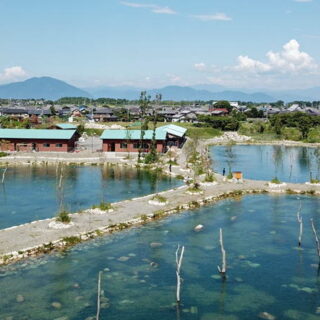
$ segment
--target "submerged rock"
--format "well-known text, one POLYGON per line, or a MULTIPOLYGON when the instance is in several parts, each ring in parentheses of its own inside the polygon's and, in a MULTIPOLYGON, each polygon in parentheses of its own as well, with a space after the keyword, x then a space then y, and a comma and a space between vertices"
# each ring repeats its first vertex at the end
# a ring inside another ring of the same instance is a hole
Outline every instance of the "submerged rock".
POLYGON ((277 318, 271 314, 267 312, 262 312, 258 314, 259 318, 269 320, 274 320, 277 318))
POLYGON ((56 318, 53 320, 66 320, 70 319, 66 316, 61 316, 63 317, 56 318))
POLYGON ((19 303, 21 303, 25 301, 25 299, 23 295, 19 294, 16 296, 16 301, 19 303))
POLYGON ((150 242, 150 247, 153 248, 157 248, 162 246, 163 244, 159 242, 152 242, 151 244, 150 242))
POLYGON ((197 225, 194 229, 194 231, 198 232, 202 230, 203 230, 204 226, 201 224, 197 225))
POLYGON ((51 305, 53 307, 56 309, 60 309, 62 306, 63 305, 59 302, 52 302, 51 305))
POLYGON ((131 258, 126 256, 122 256, 120 257, 116 260, 123 262, 127 261, 131 258))

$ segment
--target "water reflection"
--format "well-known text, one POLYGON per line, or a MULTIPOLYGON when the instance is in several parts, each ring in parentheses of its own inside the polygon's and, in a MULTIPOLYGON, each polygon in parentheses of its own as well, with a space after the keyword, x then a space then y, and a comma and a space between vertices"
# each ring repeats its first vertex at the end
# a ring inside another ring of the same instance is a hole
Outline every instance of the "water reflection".
POLYGON ((211 155, 214 161, 214 169, 221 173, 223 168, 227 165, 233 171, 242 171, 245 178, 270 181, 272 178, 277 177, 282 181, 291 182, 305 182, 310 180, 310 175, 313 178, 319 178, 320 162, 320 152, 319 148, 296 147, 280 146, 269 146, 237 145, 232 146, 215 146, 211 148, 211 155))
POLYGON ((158 174, 145 171, 117 166, 94 166, 90 167, 72 166, 45 166, 41 167, 37 166, 13 168, 9 167, 6 173, 5 183, 1 184, 0 193, 0 228, 3 228, 39 219, 42 219, 54 216, 60 209, 65 209, 71 212, 87 208, 102 201, 113 202, 119 201, 168 189, 178 186, 182 182, 158 174))

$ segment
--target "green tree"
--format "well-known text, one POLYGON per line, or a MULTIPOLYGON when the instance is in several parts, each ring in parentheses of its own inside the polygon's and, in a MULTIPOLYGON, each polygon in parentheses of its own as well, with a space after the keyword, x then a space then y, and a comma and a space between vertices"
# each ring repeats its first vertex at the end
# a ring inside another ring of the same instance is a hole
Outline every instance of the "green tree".
POLYGON ((147 96, 147 92, 146 91, 142 91, 140 95, 139 103, 140 107, 140 120, 142 124, 141 123, 140 137, 138 153, 138 163, 140 163, 143 149, 143 139, 145 134, 145 130, 147 130, 148 126, 148 118, 146 117, 146 113, 150 103, 150 96, 147 96))

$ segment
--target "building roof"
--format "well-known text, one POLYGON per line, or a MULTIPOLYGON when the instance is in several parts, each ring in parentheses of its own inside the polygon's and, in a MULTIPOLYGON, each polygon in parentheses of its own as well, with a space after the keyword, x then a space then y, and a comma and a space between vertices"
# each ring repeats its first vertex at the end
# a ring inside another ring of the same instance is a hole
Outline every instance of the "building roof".
POLYGON ((67 140, 71 139, 74 134, 75 134, 76 130, 60 130, 40 129, 0 129, 0 139, 35 139, 58 140, 67 140))
MULTIPOLYGON (((100 138, 103 140, 111 140, 115 139, 126 140, 140 140, 141 130, 104 130, 104 131, 100 138)), ((166 132, 163 130, 156 130, 156 140, 166 140, 166 132)), ((152 140, 153 134, 153 130, 145 130, 143 140, 152 140)))
POLYGON ((77 126, 72 124, 66 123, 58 123, 60 124, 56 124, 56 128, 57 127, 64 130, 76 130, 77 128, 77 126))
POLYGON ((187 129, 176 125, 170 124, 168 125, 162 126, 157 129, 158 130, 163 130, 167 133, 180 137, 183 137, 185 134, 187 130, 187 129))

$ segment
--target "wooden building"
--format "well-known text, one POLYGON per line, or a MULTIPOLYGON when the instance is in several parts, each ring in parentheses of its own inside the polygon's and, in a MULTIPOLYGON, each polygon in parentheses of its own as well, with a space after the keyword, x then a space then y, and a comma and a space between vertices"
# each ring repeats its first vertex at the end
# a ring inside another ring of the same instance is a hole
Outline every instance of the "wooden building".
MULTIPOLYGON (((141 130, 105 130, 100 138, 103 140, 103 148, 102 148, 104 152, 138 152, 139 150, 141 130)), ((166 133, 161 130, 156 130, 156 135, 155 139, 157 152, 161 153, 165 152, 166 142, 166 133)), ((144 130, 142 151, 146 153, 150 151, 151 147, 152 140, 153 134, 153 130, 144 130)))
POLYGON ((0 129, 0 151, 20 151, 29 152, 33 151, 50 152, 69 152, 74 150, 76 138, 76 130, 61 130, 39 129, 0 129))
MULTIPOLYGON (((103 140, 103 148, 102 148, 104 152, 138 152, 140 143, 141 130, 105 130, 100 138, 103 140)), ((162 153, 167 151, 167 147, 175 146, 179 148, 181 147, 185 141, 185 136, 187 129, 182 127, 170 124, 170 125, 163 126, 156 129, 156 136, 155 136, 157 152, 162 153)), ((153 134, 153 130, 145 130, 143 138, 143 147, 142 149, 144 153, 148 153, 151 148, 153 134)))

